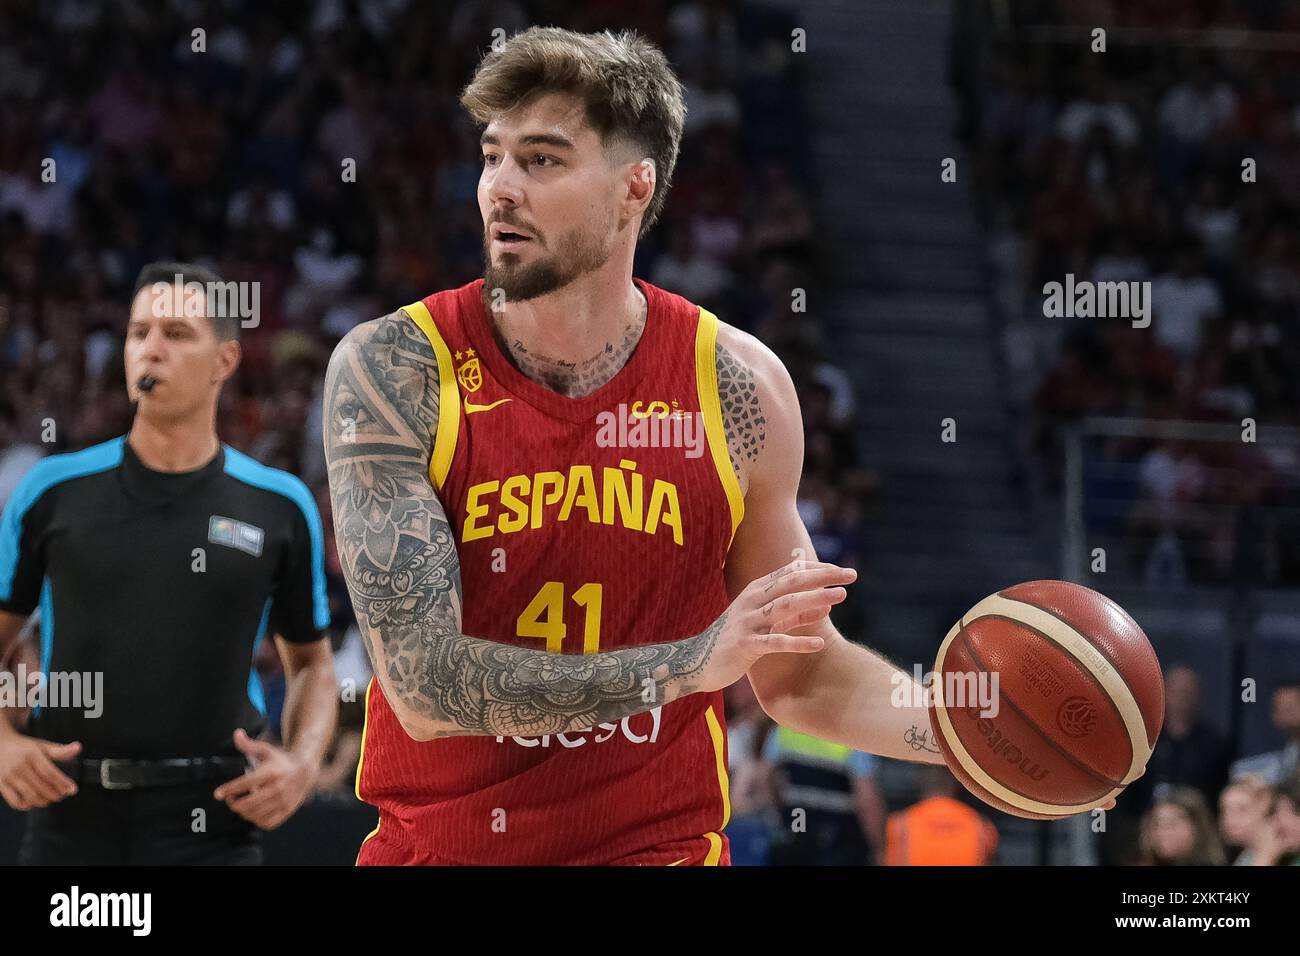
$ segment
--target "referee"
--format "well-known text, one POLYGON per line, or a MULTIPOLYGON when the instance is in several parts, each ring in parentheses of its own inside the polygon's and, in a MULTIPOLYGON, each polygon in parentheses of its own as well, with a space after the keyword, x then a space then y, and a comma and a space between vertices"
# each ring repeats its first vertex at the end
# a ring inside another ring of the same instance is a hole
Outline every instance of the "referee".
POLYGON ((44 687, 25 735, 0 711, 0 796, 15 810, 29 811, 20 864, 260 864, 261 830, 275 828, 293 814, 311 792, 338 713, 332 656, 323 632, 327 622, 321 519, 309 491, 297 477, 261 465, 217 440, 217 396, 240 362, 239 318, 213 306, 218 280, 209 270, 183 263, 154 263, 144 268, 135 285, 124 353, 128 392, 138 408, 128 435, 76 452, 39 461, 12 496, 0 521, 0 662, 35 608, 40 607, 40 674, 21 682, 0 670, 9 686, 44 687), (266 724, 261 685, 251 665, 265 635, 275 635, 287 678, 282 748, 258 739, 266 724))

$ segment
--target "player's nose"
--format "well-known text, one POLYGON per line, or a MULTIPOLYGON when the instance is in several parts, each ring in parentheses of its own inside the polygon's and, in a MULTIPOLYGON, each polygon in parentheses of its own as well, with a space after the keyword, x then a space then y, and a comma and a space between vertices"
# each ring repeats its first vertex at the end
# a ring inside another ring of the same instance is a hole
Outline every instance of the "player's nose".
POLYGON ((486 170, 484 174, 484 185, 487 197, 494 210, 502 204, 509 206, 519 205, 523 199, 523 187, 525 170, 511 158, 507 156, 502 158, 496 167, 486 170))

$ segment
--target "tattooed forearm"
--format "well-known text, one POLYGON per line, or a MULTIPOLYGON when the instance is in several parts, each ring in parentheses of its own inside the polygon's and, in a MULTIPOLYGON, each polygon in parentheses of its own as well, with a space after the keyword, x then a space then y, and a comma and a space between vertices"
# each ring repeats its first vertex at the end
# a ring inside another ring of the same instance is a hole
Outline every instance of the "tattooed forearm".
POLYGON ((431 346, 412 321, 400 313, 354 328, 334 351, 325 382, 324 438, 338 549, 356 614, 376 673, 410 731, 417 724, 420 737, 478 734, 525 735, 577 730, 638 713, 694 691, 721 629, 722 619, 700 635, 675 643, 643 646, 583 656, 557 654, 469 637, 461 633, 461 579, 453 529, 429 480, 427 469, 439 411, 437 362, 431 346))
POLYGON ((766 442, 766 423, 758 396, 758 392, 753 371, 719 342, 715 349, 719 391, 730 459, 737 475, 745 486, 749 467, 756 461, 766 442))
POLYGON ((434 734, 438 736, 464 734, 539 735, 584 729, 638 713, 693 692, 723 624, 722 617, 700 635, 674 643, 648 645, 589 655, 556 654, 460 636, 432 642, 430 653, 433 665, 426 673, 420 697, 430 703, 431 716, 456 726, 434 734))

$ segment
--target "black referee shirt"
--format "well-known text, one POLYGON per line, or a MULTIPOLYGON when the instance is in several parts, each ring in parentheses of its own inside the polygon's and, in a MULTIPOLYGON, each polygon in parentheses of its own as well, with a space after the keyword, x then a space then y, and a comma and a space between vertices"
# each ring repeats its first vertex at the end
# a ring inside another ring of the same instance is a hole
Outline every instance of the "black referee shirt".
POLYGON ((320 640, 329 621, 324 578, 322 524, 312 496, 298 477, 263 465, 225 445, 205 467, 189 473, 160 473, 145 467, 123 437, 77 452, 53 456, 36 464, 13 494, 0 521, 0 609, 22 615, 41 608, 41 669, 47 674, 101 672, 102 713, 90 718, 82 708, 45 706, 34 712, 30 733, 56 742, 82 741, 84 756, 153 758, 237 753, 230 737, 237 726, 255 736, 266 724, 262 688, 251 661, 268 632, 297 643, 320 640))

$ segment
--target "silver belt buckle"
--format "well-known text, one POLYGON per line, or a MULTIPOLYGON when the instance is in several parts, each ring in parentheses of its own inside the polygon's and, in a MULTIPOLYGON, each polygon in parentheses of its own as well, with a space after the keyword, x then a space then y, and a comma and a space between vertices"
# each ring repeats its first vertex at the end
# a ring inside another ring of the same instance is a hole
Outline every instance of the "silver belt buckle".
POLYGON ((116 760, 106 759, 100 761, 100 784, 103 789, 112 790, 125 790, 133 788, 130 783, 114 782, 111 779, 111 767, 121 762, 116 760))

